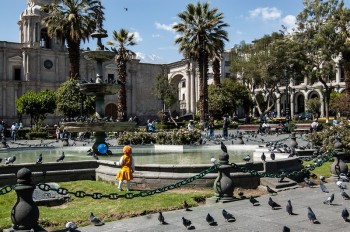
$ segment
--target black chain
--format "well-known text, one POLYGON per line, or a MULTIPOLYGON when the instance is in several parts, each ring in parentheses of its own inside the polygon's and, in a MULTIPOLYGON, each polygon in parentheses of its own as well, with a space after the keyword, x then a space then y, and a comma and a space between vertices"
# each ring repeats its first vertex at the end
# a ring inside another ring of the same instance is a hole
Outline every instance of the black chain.
MULTIPOLYGON (((138 193, 134 193, 130 192, 123 194, 113 193, 107 194, 103 194, 98 192, 92 193, 87 193, 83 191, 70 191, 65 188, 53 188, 49 185, 44 183, 40 183, 36 185, 40 190, 45 191, 54 191, 61 195, 71 194, 79 198, 90 197, 94 199, 100 199, 104 198, 112 200, 116 200, 122 198, 128 199, 132 199, 136 197, 144 197, 165 192, 188 184, 194 181, 203 177, 211 172, 217 171, 219 164, 215 164, 209 168, 200 172, 194 176, 184 179, 176 183, 161 187, 157 189, 142 191, 138 193)), ((290 177, 309 174, 307 173, 313 170, 317 167, 321 166, 326 162, 330 160, 337 153, 333 152, 326 155, 322 158, 313 164, 307 166, 303 169, 299 171, 286 172, 276 173, 265 173, 243 167, 240 166, 234 163, 230 163, 236 170, 256 176, 265 177, 271 177, 275 178, 290 177)), ((12 191, 15 186, 7 185, 0 188, 0 195, 6 194, 12 191)), ((217 184, 216 188, 221 188, 217 184)))
POLYGON ((331 153, 324 155, 324 157, 320 159, 316 162, 313 164, 307 166, 303 169, 299 171, 285 172, 284 171, 279 173, 269 173, 259 172, 255 170, 249 169, 245 167, 242 167, 234 163, 231 163, 232 166, 239 171, 246 173, 249 173, 254 176, 266 177, 279 178, 287 177, 289 178, 294 176, 294 177, 302 175, 305 175, 309 173, 309 171, 313 171, 316 167, 320 167, 321 166, 326 162, 330 160, 336 154, 335 152, 331 152, 331 153))
POLYGON ((246 141, 250 141, 258 143, 266 143, 264 144, 269 143, 276 143, 284 141, 291 138, 291 134, 289 137, 283 139, 272 141, 268 141, 258 140, 252 139, 246 136, 243 136, 244 139, 246 139, 246 141))

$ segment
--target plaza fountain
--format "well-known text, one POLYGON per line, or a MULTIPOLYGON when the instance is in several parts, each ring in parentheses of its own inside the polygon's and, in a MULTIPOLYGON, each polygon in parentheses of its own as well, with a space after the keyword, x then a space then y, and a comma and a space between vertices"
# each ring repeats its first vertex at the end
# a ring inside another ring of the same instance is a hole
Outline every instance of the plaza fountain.
MULTIPOLYGON (((84 121, 80 122, 64 122, 64 129, 69 132, 94 132, 95 142, 92 147, 94 154, 99 155, 112 154, 108 148, 108 145, 105 140, 106 136, 106 132, 112 132, 129 130, 135 128, 136 124, 135 122, 113 122, 110 117, 105 117, 104 100, 106 95, 113 95, 117 94, 120 87, 119 83, 115 81, 112 82, 108 80, 104 82, 102 67, 103 62, 109 61, 113 59, 115 55, 114 52, 106 50, 102 42, 102 38, 108 38, 107 31, 103 29, 103 18, 101 13, 97 15, 96 30, 91 35, 91 37, 97 39, 97 46, 95 51, 92 50, 83 52, 84 58, 96 62, 96 78, 94 83, 79 83, 80 91, 82 93, 89 96, 95 96, 95 107, 96 115, 95 120, 87 122, 84 121)), ((67 141, 64 145, 68 145, 67 141)))

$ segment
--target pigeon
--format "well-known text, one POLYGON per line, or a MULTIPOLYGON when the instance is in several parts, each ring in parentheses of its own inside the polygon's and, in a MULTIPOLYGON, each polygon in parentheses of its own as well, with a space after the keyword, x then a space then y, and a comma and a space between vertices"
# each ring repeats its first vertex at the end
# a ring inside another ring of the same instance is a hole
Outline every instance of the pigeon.
POLYGON ((268 193, 270 193, 271 195, 275 195, 278 193, 272 189, 268 186, 266 186, 267 188, 268 193))
POLYGON ((245 158, 243 160, 247 162, 249 162, 251 158, 249 154, 247 154, 245 158))
POLYGON ((286 226, 284 226, 282 230, 282 232, 290 232, 290 228, 286 226))
POLYGON ((334 200, 334 194, 335 193, 331 194, 332 195, 328 197, 323 203, 326 204, 331 205, 334 200))
POLYGON ((254 198, 253 199, 253 195, 252 197, 251 195, 249 199, 250 203, 252 203, 253 206, 257 206, 255 205, 259 203, 259 201, 254 198))
POLYGON ((307 178, 305 176, 304 180, 305 184, 310 187, 316 186, 316 184, 307 178))
POLYGON ((338 187, 342 190, 346 189, 347 188, 346 184, 341 181, 337 181, 336 183, 338 187))
POLYGON ((261 159, 264 163, 266 161, 266 157, 264 153, 264 151, 261 156, 261 159))
POLYGON ((70 221, 68 221, 65 225, 66 230, 70 232, 73 231, 75 231, 76 228, 77 230, 78 226, 76 224, 70 221))
POLYGON ((327 188, 323 182, 321 181, 320 180, 320 185, 319 185, 321 190, 326 193, 330 193, 329 192, 327 188))
POLYGON ((206 217, 206 221, 207 221, 209 225, 215 225, 216 223, 213 217, 208 213, 206 217))
POLYGON ((289 215, 293 215, 293 208, 290 200, 289 199, 286 207, 286 210, 289 215))
POLYGON ((221 148, 222 152, 227 153, 227 148, 225 144, 221 141, 221 148))
POLYGON ((93 212, 90 212, 90 221, 93 225, 97 226, 101 226, 104 225, 104 222, 94 216, 93 212))
POLYGON ((160 223, 160 224, 164 224, 162 225, 166 224, 164 217, 162 214, 161 210, 159 213, 158 220, 160 223))
POLYGON ((314 179, 318 178, 317 177, 317 175, 313 173, 311 173, 308 175, 314 179))
POLYGON ((271 160, 275 160, 275 153, 273 152, 271 152, 270 156, 271 160))
POLYGON ((189 220, 183 217, 182 216, 182 220, 183 224, 187 229, 191 226, 192 222, 189 220))
POLYGON ((16 160, 16 156, 12 156, 12 157, 7 158, 5 162, 6 165, 13 164, 16 160))
POLYGON ((63 151, 61 155, 56 161, 58 162, 62 161, 62 163, 65 157, 65 155, 63 151))
POLYGON ((268 203, 272 208, 274 210, 277 208, 282 207, 274 201, 273 201, 271 197, 269 197, 269 199, 268 203))
POLYGON ((344 200, 349 200, 350 198, 348 194, 343 190, 341 190, 341 196, 342 196, 344 200))
POLYGON ((312 210, 311 207, 307 207, 308 212, 307 213, 308 219, 311 221, 309 222, 315 223, 317 221, 316 216, 312 210))
POLYGON ((183 202, 183 208, 187 211, 191 211, 190 207, 185 199, 183 202))
POLYGON ((224 209, 222 211, 223 218, 224 217, 227 222, 235 221, 236 220, 234 216, 230 213, 228 212, 224 209))
POLYGON ((341 215, 344 220, 347 221, 348 221, 349 213, 347 209, 345 207, 342 211, 341 215))
POLYGON ((36 161, 36 164, 42 164, 42 159, 43 159, 42 157, 42 153, 40 153, 39 156, 36 161))
POLYGON ((338 178, 344 182, 349 182, 349 178, 343 173, 340 173, 338 178))

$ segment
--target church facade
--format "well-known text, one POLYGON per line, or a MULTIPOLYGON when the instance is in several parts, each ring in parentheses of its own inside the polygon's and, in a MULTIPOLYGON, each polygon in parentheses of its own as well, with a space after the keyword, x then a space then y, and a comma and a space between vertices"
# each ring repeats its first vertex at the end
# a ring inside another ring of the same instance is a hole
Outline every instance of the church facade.
MULTIPOLYGON (((50 3, 54 0, 27 0, 27 6, 20 16, 18 21, 19 31, 19 42, 0 41, 0 119, 9 124, 16 121, 22 121, 25 126, 30 125, 30 119, 27 115, 19 116, 16 110, 16 99, 20 97, 28 90, 38 92, 45 89, 55 90, 64 82, 68 80, 70 67, 68 53, 64 43, 54 38, 50 38, 47 33, 47 29, 40 23, 45 14, 40 7, 50 3)), ((157 119, 157 112, 163 108, 161 103, 154 94, 155 79, 157 75, 167 76, 170 82, 178 87, 178 102, 171 108, 181 115, 197 113, 197 102, 199 98, 199 81, 197 63, 186 60, 182 60, 167 64, 155 64, 143 63, 137 59, 133 59, 127 65, 127 116, 132 117, 136 116, 143 122, 157 119)), ((307 111, 305 100, 316 97, 321 100, 320 117, 325 116, 325 103, 321 82, 312 82, 306 77, 301 81, 289 80, 288 92, 286 86, 281 86, 275 94, 276 98, 273 110, 277 116, 284 116, 287 110, 291 116, 307 111)), ((84 59, 82 50, 80 69, 81 78, 87 80, 96 79, 96 62, 84 59)), ((105 96, 105 115, 117 117, 117 99, 115 95, 105 96)), ((117 79, 117 68, 113 60, 103 63, 102 71, 104 79, 117 79)), ((332 85, 335 91, 342 92, 345 87, 344 79, 341 70, 337 68, 335 79, 329 80, 328 85, 332 85)), ((230 67, 229 50, 223 54, 223 59, 221 63, 221 78, 223 79, 230 76, 230 67)), ((48 116, 47 123, 52 125, 57 123, 62 116, 58 112, 48 116)), ((255 89, 253 97, 264 96, 264 89, 255 89)), ((213 77, 211 68, 209 68, 208 85, 212 83, 213 77)), ((253 115, 258 116, 257 112, 253 109, 253 115)))

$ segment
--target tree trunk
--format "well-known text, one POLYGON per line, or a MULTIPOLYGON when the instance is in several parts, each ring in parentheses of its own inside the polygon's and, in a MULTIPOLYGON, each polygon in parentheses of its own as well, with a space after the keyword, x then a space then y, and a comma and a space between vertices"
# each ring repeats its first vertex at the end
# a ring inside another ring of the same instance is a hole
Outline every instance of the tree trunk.
POLYGON ((213 70, 213 76, 214 84, 216 85, 220 85, 220 77, 221 79, 220 70, 220 59, 214 59, 213 64, 212 62, 213 70))
POLYGON ((80 71, 79 73, 80 67, 80 40, 79 42, 75 42, 69 39, 69 36, 67 39, 68 50, 69 54, 70 66, 71 64, 70 71, 70 78, 75 79, 79 79, 80 75, 80 71))
POLYGON ((125 85, 121 85, 121 88, 119 89, 118 96, 118 102, 117 106, 118 112, 118 120, 121 121, 126 121, 127 114, 126 95, 126 75, 127 77, 126 70, 126 62, 123 58, 119 58, 121 59, 117 61, 118 73, 118 79, 123 83, 125 83, 125 85))

